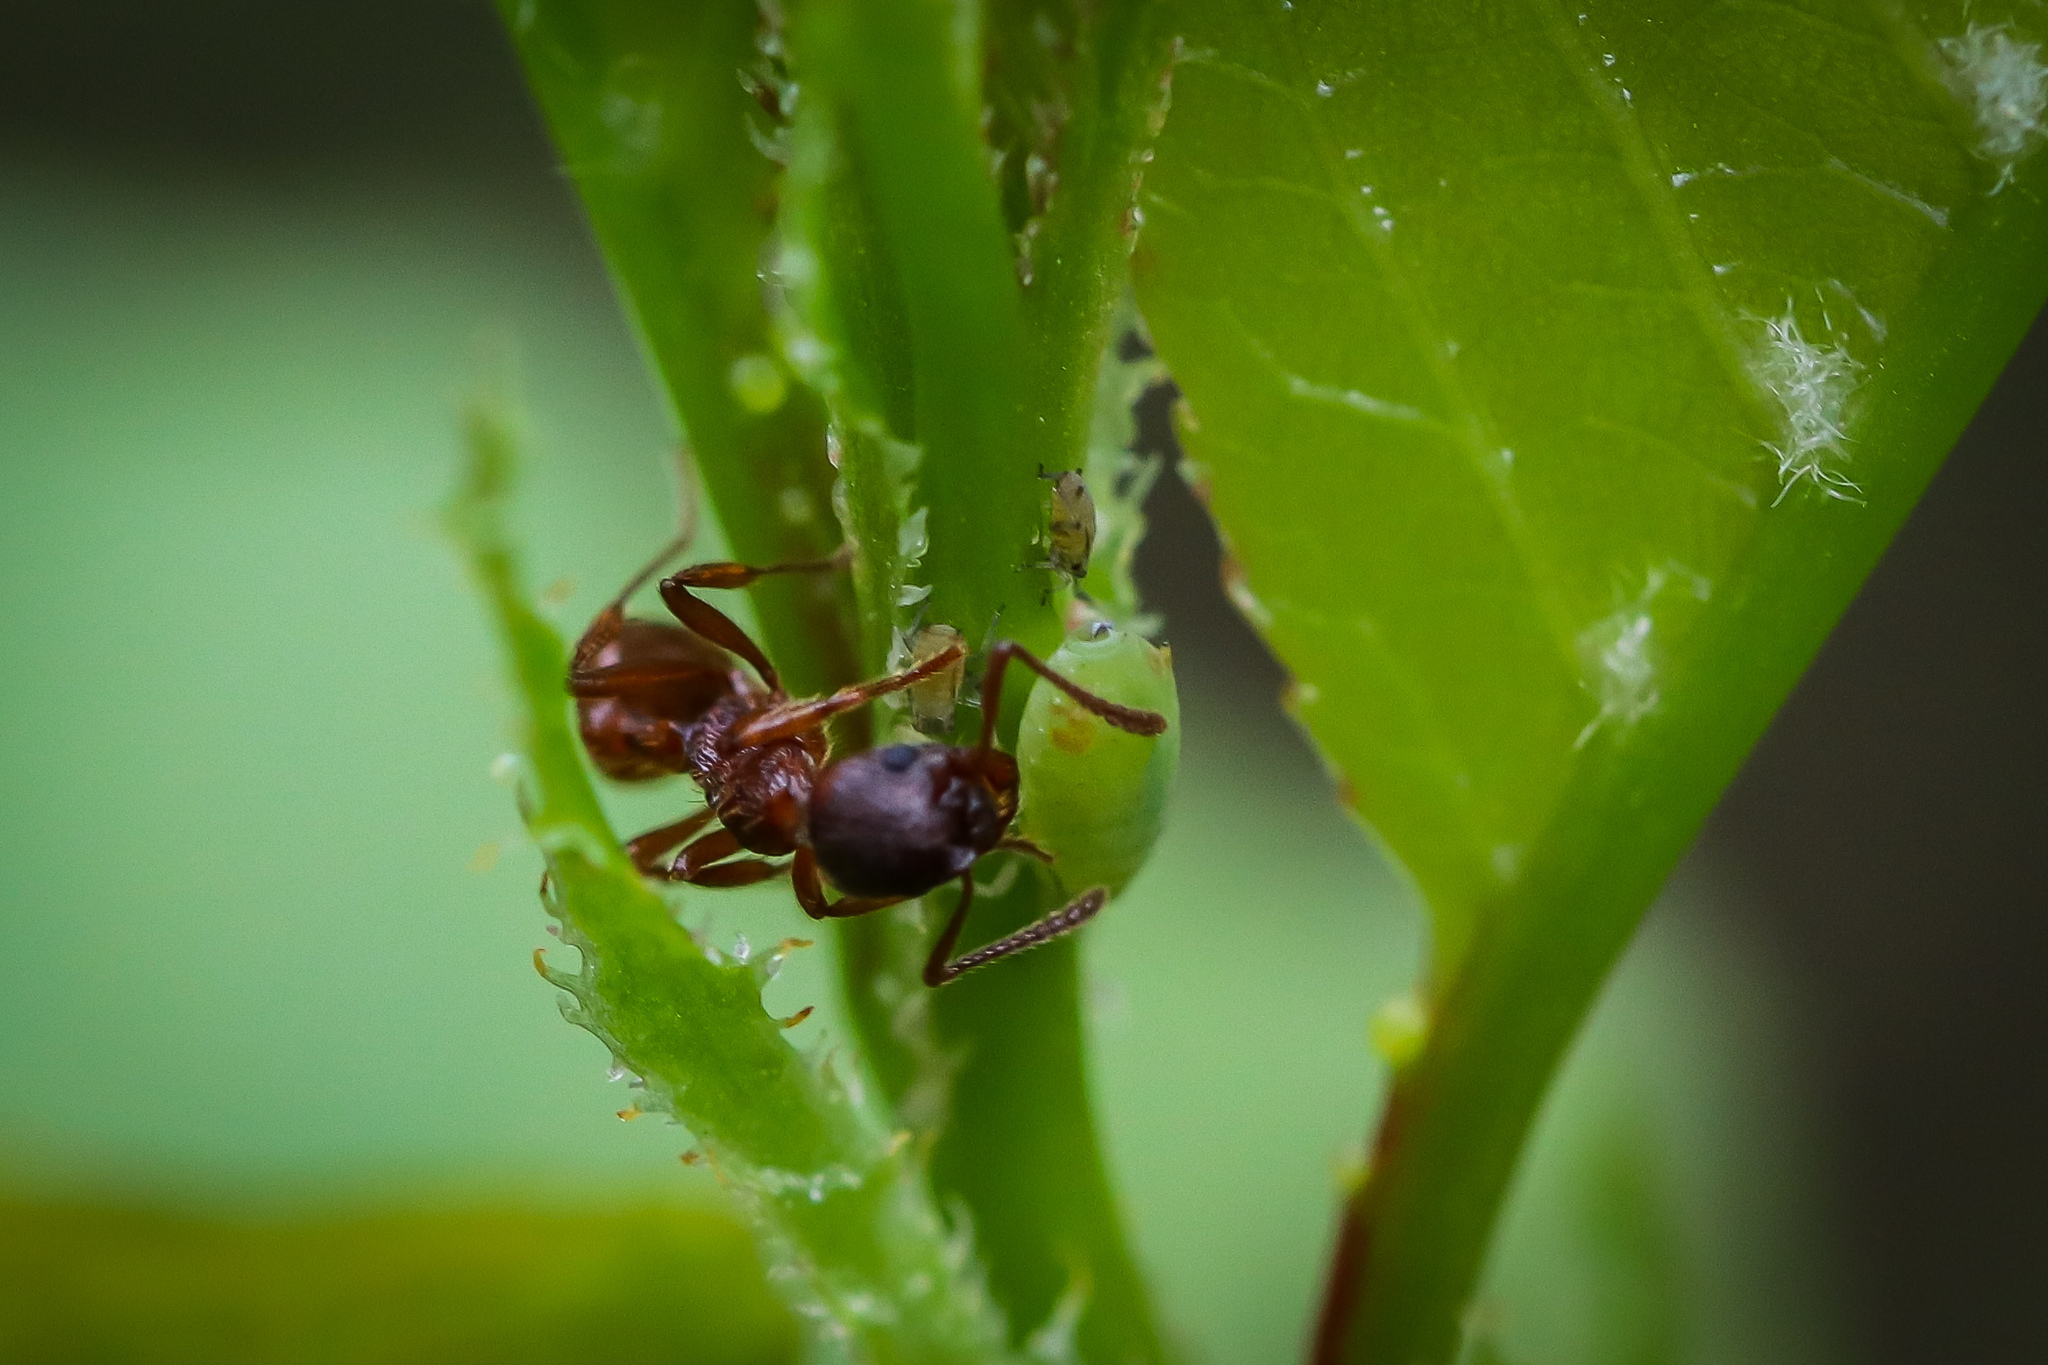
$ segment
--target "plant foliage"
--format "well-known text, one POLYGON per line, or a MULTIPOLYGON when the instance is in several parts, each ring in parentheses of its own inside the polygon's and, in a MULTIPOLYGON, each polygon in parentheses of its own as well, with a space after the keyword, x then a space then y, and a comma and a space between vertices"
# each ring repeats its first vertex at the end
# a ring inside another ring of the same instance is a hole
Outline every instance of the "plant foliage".
MULTIPOLYGON (((813 0, 760 8, 751 0, 504 0, 520 54, 740 556, 816 558, 851 537, 852 590, 783 583, 757 601, 770 650, 800 688, 883 668, 923 622, 1049 651, 1061 638, 1068 588, 1041 570, 1046 471, 1083 466, 1103 503, 1103 611, 1139 621, 1127 567, 1151 470, 1127 453, 1129 401, 1158 368, 1113 357, 1134 243, 1136 302, 1184 398, 1189 467, 1230 546, 1235 597, 1295 676, 1294 707, 1337 773, 1341 795, 1415 878, 1435 924, 1435 957, 1380 1134, 1339 1245, 1317 1352, 1324 1361, 1447 1362, 1519 1148, 1552 1071, 1621 946, 1711 804, 1915 500, 2048 290, 2041 145, 2048 85, 2038 5, 1809 1, 1766 7, 1594 0, 1483 4, 813 0)), ((847 1002, 882 1096, 866 1107, 781 1045, 746 969, 707 960, 623 867, 560 722, 559 648, 510 589, 480 483, 460 507, 523 680, 539 836, 586 967, 562 979, 583 1018, 697 1130, 762 1210, 801 1301, 876 1359, 955 1358, 1008 1345, 1105 1364, 1166 1357, 1119 1227, 1088 1117, 1073 943, 1063 942, 931 996, 914 983, 926 932, 917 906, 844 927, 847 1002), (933 1198, 972 1224, 1001 1323, 979 1307, 970 1270, 945 1256, 933 1198), (910 1265, 935 1278, 918 1306, 887 1275, 910 1265)), ((1013 928, 1051 905, 1050 879, 1024 877, 979 908, 970 939, 1013 928)))
POLYGON ((1554 1064, 1643 908, 1937 466, 2048 291, 2043 212, 2041 14, 2028 6, 1564 4, 1224 4, 1190 2, 1171 118, 1145 189, 1138 299, 1187 402, 1182 438, 1233 552, 1237 599, 1295 674, 1294 708, 1338 773, 1343 797, 1383 838, 1420 884, 1436 925, 1429 1045, 1399 1083, 1335 1270, 1323 1357, 1374 1362, 1445 1361, 1517 1150, 1554 1064))

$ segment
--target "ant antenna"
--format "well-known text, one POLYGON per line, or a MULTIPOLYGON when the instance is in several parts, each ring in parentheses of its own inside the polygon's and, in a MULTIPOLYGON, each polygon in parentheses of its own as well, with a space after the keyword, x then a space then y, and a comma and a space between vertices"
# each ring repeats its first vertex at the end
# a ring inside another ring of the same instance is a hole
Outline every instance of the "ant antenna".
POLYGON ((1115 703, 1083 689, 1015 641, 1005 640, 993 647, 981 682, 982 724, 975 754, 983 757, 995 749, 995 735, 1005 670, 1010 662, 1019 663, 1052 684, 1087 711, 1120 730, 1139 736, 1155 736, 1165 732, 1168 722, 1162 714, 1115 703))

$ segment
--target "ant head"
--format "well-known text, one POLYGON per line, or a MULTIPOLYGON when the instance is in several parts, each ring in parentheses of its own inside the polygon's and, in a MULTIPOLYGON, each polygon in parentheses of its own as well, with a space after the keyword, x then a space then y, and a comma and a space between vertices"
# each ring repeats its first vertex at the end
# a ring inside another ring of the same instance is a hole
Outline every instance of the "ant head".
POLYGON ((840 890, 852 896, 915 897, 963 874, 1001 839, 1017 810, 1018 777, 1014 759, 1000 752, 931 743, 889 745, 830 764, 818 777, 811 797, 809 835, 819 866, 840 890))

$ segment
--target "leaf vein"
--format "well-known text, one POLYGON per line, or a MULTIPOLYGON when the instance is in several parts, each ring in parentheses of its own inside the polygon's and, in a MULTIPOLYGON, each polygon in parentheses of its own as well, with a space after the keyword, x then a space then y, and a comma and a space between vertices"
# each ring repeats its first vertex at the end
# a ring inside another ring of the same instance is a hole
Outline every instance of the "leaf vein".
POLYGON ((1563 0, 1529 0, 1540 26, 1595 112, 1601 117, 1620 156, 1623 171, 1657 233, 1679 277, 1679 293, 1729 381, 1733 393, 1746 402, 1755 420, 1774 428, 1771 400, 1747 361, 1731 314, 1712 285, 1711 267, 1687 228, 1670 179, 1670 168, 1659 163, 1634 112, 1583 45, 1560 7, 1563 0))
POLYGON ((1883 38, 1867 31, 1860 31, 1830 17, 1801 10, 1780 0, 1720 0, 1724 7, 1739 14, 1746 11, 1775 13, 1790 23, 1819 29, 1863 45, 1884 48, 1888 46, 1883 38))
POLYGON ((1973 114, 1950 83, 1948 67, 1935 42, 1919 27, 1896 0, 1863 0, 1864 6, 1889 43, 1891 49, 1931 103, 1942 126, 1946 128, 1967 160, 1977 136, 1973 114))
MULTIPOLYGON (((1438 323, 1423 286, 1412 276, 1388 241, 1384 222, 1373 219, 1361 197, 1345 192, 1340 160, 1325 128, 1321 110, 1298 94, 1293 99, 1303 108, 1311 143, 1332 187, 1330 193, 1351 233, 1377 268, 1400 317, 1452 418, 1442 424, 1477 474, 1557 654, 1568 670, 1576 673, 1574 631, 1560 607, 1543 556, 1522 509, 1507 482, 1512 457, 1491 416, 1451 362, 1447 335, 1438 323)), ((1297 69, 1309 70, 1297 45, 1292 54, 1297 69)), ((1287 88, 1267 75, 1264 79, 1279 90, 1287 88)))
POLYGON ((1666 452, 1671 457, 1694 468, 1706 483, 1732 496, 1747 509, 1754 510, 1759 503, 1755 488, 1730 477, 1691 447, 1630 423, 1596 415, 1588 415, 1579 420, 1588 430, 1627 438, 1666 452))

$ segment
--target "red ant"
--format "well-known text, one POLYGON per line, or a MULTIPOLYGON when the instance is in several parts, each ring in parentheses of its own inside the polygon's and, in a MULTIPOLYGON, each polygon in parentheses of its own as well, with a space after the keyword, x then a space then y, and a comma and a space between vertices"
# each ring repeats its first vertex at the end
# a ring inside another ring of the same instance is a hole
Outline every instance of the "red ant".
POLYGON ((726 614, 692 594, 692 589, 744 587, 767 574, 831 571, 843 567, 845 558, 758 567, 719 561, 684 568, 661 580, 658 592, 679 625, 624 616, 625 601, 685 544, 687 536, 650 561, 596 617, 577 645, 567 677, 568 692, 577 699, 582 740, 600 771, 625 783, 686 774, 704 791, 706 809, 631 839, 626 852, 643 875, 704 886, 743 886, 789 872, 798 902, 813 919, 854 917, 897 904, 958 878, 962 893, 925 966, 922 979, 934 988, 976 967, 1051 940, 1084 924, 1102 908, 1108 892, 1098 886, 1021 930, 958 958, 951 956, 973 900, 973 866, 990 851, 1012 851, 1051 862, 1051 854, 1007 832, 1018 811, 1019 771, 1015 758, 996 747, 995 730, 1006 667, 1020 662, 1111 725, 1138 735, 1159 735, 1168 724, 1160 713, 1117 705, 1077 686, 1014 641, 991 646, 981 686, 982 725, 975 745, 894 744, 831 760, 822 726, 829 718, 941 674, 967 653, 958 640, 902 671, 808 700, 791 700, 761 648, 726 614), (825 880, 843 894, 828 900, 825 880))

